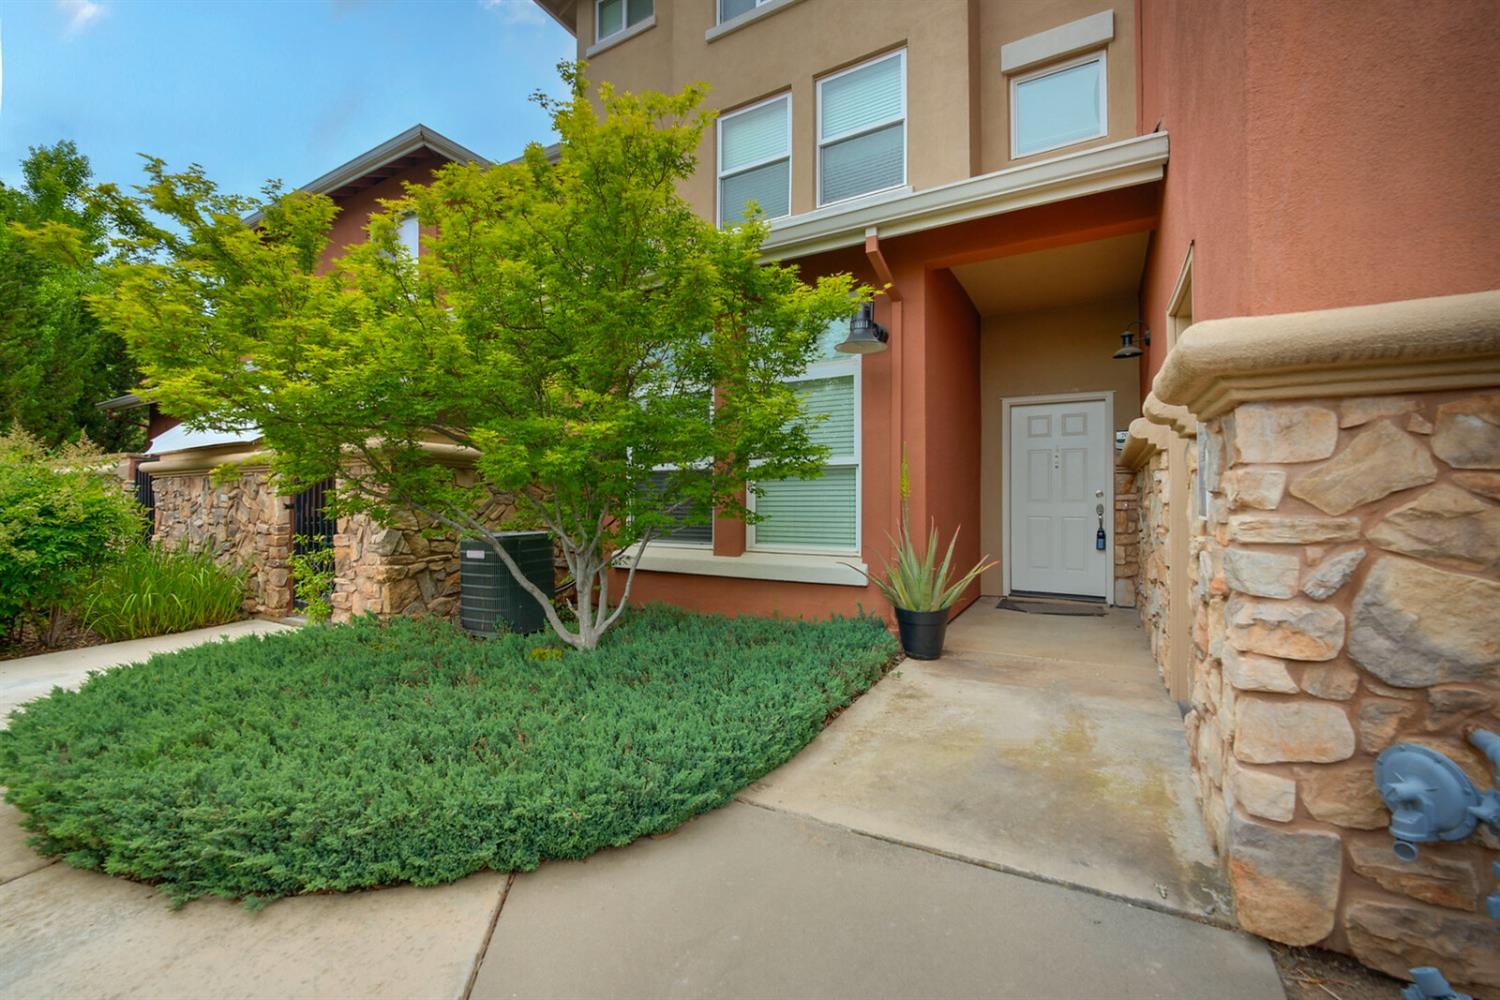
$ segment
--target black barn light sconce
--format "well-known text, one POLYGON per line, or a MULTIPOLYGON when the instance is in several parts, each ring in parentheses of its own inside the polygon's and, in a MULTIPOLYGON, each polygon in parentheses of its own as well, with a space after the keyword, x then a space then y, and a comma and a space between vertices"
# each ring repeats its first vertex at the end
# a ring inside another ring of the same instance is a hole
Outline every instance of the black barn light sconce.
POLYGON ((836 351, 849 354, 873 354, 887 349, 888 331, 874 320, 874 305, 867 302, 862 305, 858 313, 852 318, 849 333, 846 339, 834 347, 836 351))
POLYGON ((1137 358, 1143 355, 1142 346, 1150 346, 1150 332, 1141 321, 1132 321, 1121 334, 1122 346, 1112 355, 1113 359, 1120 360, 1137 358), (1141 346, 1137 346, 1134 342, 1134 334, 1131 330, 1139 326, 1141 333, 1141 346))

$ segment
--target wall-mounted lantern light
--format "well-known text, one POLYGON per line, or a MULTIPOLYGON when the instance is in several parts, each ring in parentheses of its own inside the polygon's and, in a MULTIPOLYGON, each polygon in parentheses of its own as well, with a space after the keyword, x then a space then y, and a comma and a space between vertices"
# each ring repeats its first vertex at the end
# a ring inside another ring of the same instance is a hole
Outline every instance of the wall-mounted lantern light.
POLYGON ((1142 348, 1134 343, 1134 334, 1131 329, 1138 326, 1141 331, 1141 345, 1150 346, 1150 332, 1141 321, 1132 321, 1121 335, 1122 345, 1113 355, 1114 359, 1119 360, 1137 358, 1143 355, 1142 348))
POLYGON ((852 354, 868 354, 880 352, 887 348, 888 333, 886 329, 875 322, 873 314, 873 304, 867 302, 862 305, 859 311, 852 319, 847 339, 835 346, 835 351, 852 354))

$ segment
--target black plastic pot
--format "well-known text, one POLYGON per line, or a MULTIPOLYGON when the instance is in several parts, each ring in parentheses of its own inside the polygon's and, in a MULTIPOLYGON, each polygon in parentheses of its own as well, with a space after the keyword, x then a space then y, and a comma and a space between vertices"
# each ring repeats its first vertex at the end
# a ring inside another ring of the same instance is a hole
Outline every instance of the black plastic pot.
POLYGON ((937 611, 913 611, 896 607, 895 611, 900 639, 907 656, 921 660, 934 660, 940 658, 948 619, 948 609, 937 611))

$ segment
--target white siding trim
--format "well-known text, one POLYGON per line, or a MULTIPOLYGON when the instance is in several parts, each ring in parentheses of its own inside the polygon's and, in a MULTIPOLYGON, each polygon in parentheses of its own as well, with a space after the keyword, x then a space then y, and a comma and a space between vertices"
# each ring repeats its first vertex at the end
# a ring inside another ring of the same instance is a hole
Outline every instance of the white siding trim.
POLYGON ((1018 72, 1048 61, 1107 44, 1114 39, 1114 11, 1110 9, 1001 46, 1001 68, 1003 73, 1018 72))

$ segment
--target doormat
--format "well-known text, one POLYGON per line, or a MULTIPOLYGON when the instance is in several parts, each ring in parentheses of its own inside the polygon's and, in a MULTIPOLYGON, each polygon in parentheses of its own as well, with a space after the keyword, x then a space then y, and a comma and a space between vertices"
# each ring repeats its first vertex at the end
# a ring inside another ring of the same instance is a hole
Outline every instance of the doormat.
POLYGON ((1007 597, 999 600, 996 606, 999 609, 1038 614, 1070 616, 1103 616, 1107 614, 1107 607, 1102 604, 1057 600, 1043 600, 1007 597))

